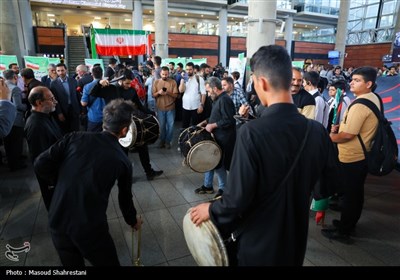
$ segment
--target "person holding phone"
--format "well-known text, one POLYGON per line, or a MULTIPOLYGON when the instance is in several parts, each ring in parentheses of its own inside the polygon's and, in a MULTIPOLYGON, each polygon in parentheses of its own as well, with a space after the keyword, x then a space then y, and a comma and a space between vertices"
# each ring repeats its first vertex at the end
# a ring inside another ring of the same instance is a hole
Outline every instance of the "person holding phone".
POLYGON ((175 101, 178 96, 178 88, 175 80, 169 77, 169 68, 165 66, 161 68, 161 79, 156 80, 153 84, 152 92, 154 97, 156 101, 157 115, 160 125, 160 131, 161 129, 159 148, 163 148, 170 149, 173 135, 173 131, 175 116, 175 101))

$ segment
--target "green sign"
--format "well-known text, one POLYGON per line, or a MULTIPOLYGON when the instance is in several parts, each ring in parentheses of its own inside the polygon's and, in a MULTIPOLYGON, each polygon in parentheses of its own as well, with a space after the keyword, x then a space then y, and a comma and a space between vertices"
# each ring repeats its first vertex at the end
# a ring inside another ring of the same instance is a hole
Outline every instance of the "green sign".
POLYGON ((18 63, 17 57, 14 55, 0 55, 0 76, 2 76, 4 71, 8 69, 8 65, 12 63, 18 63))
POLYGON ((105 70, 104 67, 104 65, 102 64, 104 64, 102 59, 85 59, 85 64, 89 69, 90 73, 91 71, 91 70, 94 64, 100 64, 100 66, 103 70, 103 74, 105 70))
POLYGON ((303 69, 304 63, 304 61, 292 61, 292 65, 293 67, 297 67, 303 69))
POLYGON ((40 57, 28 56, 24 56, 25 64, 26 68, 30 68, 34 71, 35 77, 35 78, 40 80, 40 78, 47 75, 47 67, 49 63, 49 59, 46 57, 40 57))
POLYGON ((60 58, 48 58, 48 64, 55 64, 56 65, 60 63, 60 61, 61 63, 60 58))

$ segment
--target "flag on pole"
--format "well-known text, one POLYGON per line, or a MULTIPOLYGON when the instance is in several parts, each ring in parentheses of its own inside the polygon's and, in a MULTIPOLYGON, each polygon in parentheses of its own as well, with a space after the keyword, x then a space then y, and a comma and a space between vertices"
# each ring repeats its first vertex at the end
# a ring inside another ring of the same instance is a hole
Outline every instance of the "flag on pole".
POLYGON ((150 39, 150 31, 138 30, 110 29, 96 29, 92 28, 91 33, 92 58, 98 58, 98 55, 111 56, 118 55, 122 56, 135 55, 143 55, 149 53, 150 39))

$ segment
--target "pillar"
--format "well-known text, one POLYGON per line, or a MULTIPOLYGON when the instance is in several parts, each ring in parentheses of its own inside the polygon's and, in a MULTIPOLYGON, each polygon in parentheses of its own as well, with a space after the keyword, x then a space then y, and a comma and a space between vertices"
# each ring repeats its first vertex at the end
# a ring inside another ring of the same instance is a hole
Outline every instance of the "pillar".
MULTIPOLYGON (((143 23, 142 19, 143 13, 142 4, 141 0, 134 0, 134 9, 132 13, 133 21, 132 20, 133 26, 133 30, 142 30, 143 28, 143 23)), ((143 56, 138 56, 138 63, 142 63, 144 61, 143 56)))
POLYGON ((275 44, 276 16, 277 4, 277 0, 266 1, 252 0, 248 0, 248 18, 249 22, 248 26, 247 47, 247 57, 249 58, 262 46, 268 45, 275 44))
POLYGON ((155 45, 156 55, 162 58, 168 58, 168 0, 155 0, 154 3, 155 28, 155 45))
POLYGON ((338 20, 336 33, 336 37, 335 50, 338 50, 340 53, 340 60, 339 65, 343 67, 344 62, 346 45, 347 35, 347 25, 349 17, 350 5, 351 1, 340 1, 340 7, 338 20))
POLYGON ((224 8, 219 11, 219 35, 220 39, 219 52, 219 62, 221 62, 223 67, 224 67, 228 64, 227 57, 227 20, 227 10, 228 9, 224 8))
POLYGON ((35 55, 36 53, 34 41, 31 8, 28 0, 22 0, 18 1, 0 1, 0 15, 1 13, 0 22, 0 45, 3 52, 8 55, 17 55, 19 66, 23 68, 22 60, 23 56, 30 55, 35 55))
POLYGON ((293 36, 293 18, 292 16, 288 16, 285 21, 285 31, 284 36, 286 43, 286 48, 288 52, 292 57, 293 60, 293 54, 291 53, 293 36))

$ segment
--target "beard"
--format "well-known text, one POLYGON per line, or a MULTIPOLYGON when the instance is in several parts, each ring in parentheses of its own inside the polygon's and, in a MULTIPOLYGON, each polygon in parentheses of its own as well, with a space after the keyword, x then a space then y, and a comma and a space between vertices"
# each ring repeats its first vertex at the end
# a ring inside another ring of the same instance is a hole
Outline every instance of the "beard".
POLYGON ((192 71, 191 73, 187 72, 188 76, 190 77, 194 75, 194 73, 192 71))

